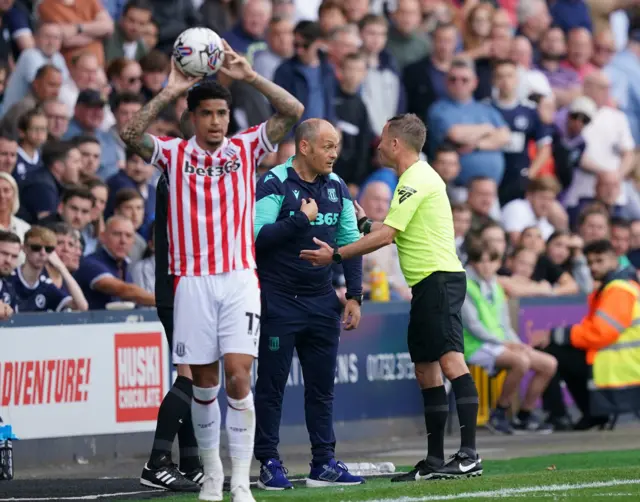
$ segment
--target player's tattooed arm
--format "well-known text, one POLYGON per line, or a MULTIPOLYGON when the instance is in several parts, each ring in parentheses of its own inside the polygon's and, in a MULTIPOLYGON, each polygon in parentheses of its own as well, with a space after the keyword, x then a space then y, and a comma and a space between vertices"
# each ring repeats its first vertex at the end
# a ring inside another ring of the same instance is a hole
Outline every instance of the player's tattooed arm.
POLYGON ((304 105, 290 93, 276 84, 256 74, 256 78, 250 83, 267 98, 275 109, 276 113, 267 121, 266 128, 267 137, 272 144, 278 144, 283 140, 302 116, 304 112, 304 105))
POLYGON ((121 133, 121 137, 125 144, 132 149, 147 162, 150 162, 154 151, 154 142, 152 136, 144 132, 155 119, 160 112, 171 102, 172 98, 162 91, 148 103, 138 112, 132 118, 127 124, 121 133))

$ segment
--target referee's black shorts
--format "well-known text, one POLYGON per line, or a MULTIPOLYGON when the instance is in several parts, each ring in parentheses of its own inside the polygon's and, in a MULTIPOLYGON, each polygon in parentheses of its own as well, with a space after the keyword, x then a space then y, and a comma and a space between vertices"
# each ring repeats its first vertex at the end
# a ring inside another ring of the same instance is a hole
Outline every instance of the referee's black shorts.
POLYGON ((461 308, 464 302, 466 294, 466 274, 462 272, 435 272, 413 286, 408 333, 408 347, 412 362, 417 363, 433 362, 437 361, 445 354, 452 351, 464 353, 463 331, 461 316, 461 308))

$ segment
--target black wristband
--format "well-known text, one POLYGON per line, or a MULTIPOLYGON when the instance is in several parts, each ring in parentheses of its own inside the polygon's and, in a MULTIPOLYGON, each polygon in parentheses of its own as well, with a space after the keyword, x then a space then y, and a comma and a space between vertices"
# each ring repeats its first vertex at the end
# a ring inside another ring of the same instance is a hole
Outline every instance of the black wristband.
POLYGON ((370 219, 366 217, 362 217, 358 222, 358 229, 361 233, 366 234, 367 234, 371 231, 371 227, 373 223, 374 222, 370 219))

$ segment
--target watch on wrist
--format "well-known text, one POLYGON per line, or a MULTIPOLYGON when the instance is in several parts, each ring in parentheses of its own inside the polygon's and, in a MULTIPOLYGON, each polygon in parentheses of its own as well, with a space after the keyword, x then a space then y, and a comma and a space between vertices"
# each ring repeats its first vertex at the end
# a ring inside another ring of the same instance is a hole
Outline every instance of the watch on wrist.
POLYGON ((339 252, 337 248, 334 251, 332 258, 333 262, 336 264, 341 264, 343 260, 342 256, 339 252))
POLYGON ((360 305, 362 305, 363 300, 363 296, 362 294, 358 295, 352 295, 348 293, 344 297, 348 300, 355 300, 360 305))

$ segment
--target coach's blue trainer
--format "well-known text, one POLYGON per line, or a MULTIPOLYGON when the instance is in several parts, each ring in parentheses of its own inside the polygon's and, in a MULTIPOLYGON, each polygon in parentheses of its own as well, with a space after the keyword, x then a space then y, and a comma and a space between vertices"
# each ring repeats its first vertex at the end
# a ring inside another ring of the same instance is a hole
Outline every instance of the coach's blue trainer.
POLYGON ((267 462, 262 464, 260 470, 260 476, 257 482, 257 487, 264 490, 277 491, 293 489, 293 486, 287 477, 287 470, 278 459, 269 459, 267 462))
POLYGON ((353 475, 349 473, 348 469, 344 463, 332 459, 320 466, 314 466, 312 463, 310 473, 306 481, 306 486, 313 488, 333 486, 346 486, 364 484, 366 480, 362 477, 353 475))

